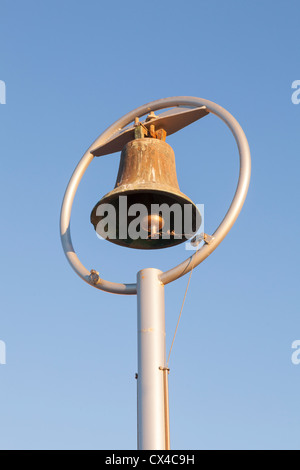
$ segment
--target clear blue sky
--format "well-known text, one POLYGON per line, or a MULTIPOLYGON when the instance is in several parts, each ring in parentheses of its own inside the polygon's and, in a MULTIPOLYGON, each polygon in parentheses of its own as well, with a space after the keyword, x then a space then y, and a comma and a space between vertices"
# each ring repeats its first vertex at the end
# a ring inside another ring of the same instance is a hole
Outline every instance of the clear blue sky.
MULTIPOLYGON (((0 5, 0 78, 7 86, 7 105, 0 105, 1 199, 1 293, 0 338, 7 346, 7 365, 0 365, 0 449, 136 449, 136 298, 102 293, 82 282, 68 266, 60 244, 58 222, 62 197, 74 167, 93 140, 115 120, 139 105, 164 97, 184 95, 197 96, 218 102, 239 120, 249 140, 254 165, 249 195, 238 221, 224 242, 193 274, 170 362, 171 445, 173 449, 300 449, 300 366, 291 364, 292 342, 300 338, 299 271, 299 187, 300 105, 293 105, 291 83, 299 78, 299 1, 178 1, 126 2, 1 0, 0 5)), ((233 197, 238 174, 238 153, 229 129, 212 115, 167 139, 175 151, 180 189, 198 204, 205 204, 205 232, 213 233, 233 197)), ((89 221, 90 212, 99 198, 114 186, 119 160, 116 155, 95 160, 80 186, 73 209, 72 230, 74 245, 83 263, 107 279, 122 282, 135 282, 136 271, 146 266, 166 270, 188 256, 182 246, 154 253, 136 252, 98 240, 89 221)), ((171 342, 187 282, 186 277, 166 287, 167 352, 171 342)))

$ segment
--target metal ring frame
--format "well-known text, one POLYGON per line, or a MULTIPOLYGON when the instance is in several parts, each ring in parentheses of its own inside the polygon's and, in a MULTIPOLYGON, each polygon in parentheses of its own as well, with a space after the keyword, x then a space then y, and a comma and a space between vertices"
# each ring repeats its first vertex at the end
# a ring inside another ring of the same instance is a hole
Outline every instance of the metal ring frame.
POLYGON ((213 252, 226 236, 234 224, 243 206, 249 186, 251 171, 251 159, 249 146, 245 135, 240 125, 230 113, 220 106, 210 101, 201 98, 184 96, 167 98, 151 102, 135 109, 118 120, 99 136, 86 152, 75 169, 67 187, 62 204, 60 223, 60 229, 62 245, 66 256, 71 266, 82 279, 94 287, 107 292, 118 294, 136 295, 137 291, 137 283, 131 284, 114 283, 100 278, 96 284, 92 282, 90 271, 83 266, 76 254, 72 244, 70 229, 70 221, 73 202, 79 184, 85 172, 93 159, 93 149, 102 145, 117 131, 122 129, 132 122, 135 117, 140 117, 152 111, 178 106, 184 106, 195 107, 206 106, 207 110, 224 121, 231 131, 236 141, 238 147, 240 160, 240 170, 237 188, 228 212, 217 229, 213 234, 213 239, 211 243, 205 244, 196 252, 179 265, 161 274, 160 280, 165 285, 188 273, 192 268, 197 266, 213 252))

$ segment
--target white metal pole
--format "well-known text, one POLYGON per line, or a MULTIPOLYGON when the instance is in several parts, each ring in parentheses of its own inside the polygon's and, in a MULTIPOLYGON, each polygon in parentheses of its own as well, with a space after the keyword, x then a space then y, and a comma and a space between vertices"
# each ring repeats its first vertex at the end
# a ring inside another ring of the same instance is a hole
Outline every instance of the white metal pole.
POLYGON ((165 329, 164 286, 159 279, 162 271, 152 268, 140 270, 137 277, 138 321, 138 433, 138 442, 139 450, 164 450, 166 445, 165 413, 164 392, 164 377, 161 368, 165 367, 166 356, 165 329))

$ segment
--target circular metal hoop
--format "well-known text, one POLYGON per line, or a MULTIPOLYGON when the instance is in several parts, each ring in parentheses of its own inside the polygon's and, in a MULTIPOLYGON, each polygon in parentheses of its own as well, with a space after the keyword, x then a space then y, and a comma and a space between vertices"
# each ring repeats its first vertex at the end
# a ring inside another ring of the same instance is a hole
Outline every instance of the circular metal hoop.
POLYGON ((228 212, 217 229, 213 234, 213 239, 211 243, 205 244, 196 252, 179 265, 161 274, 160 280, 165 285, 188 273, 192 268, 197 266, 213 252, 226 236, 234 224, 243 206, 249 186, 251 171, 251 159, 249 146, 245 135, 240 125, 230 113, 220 106, 210 101, 201 98, 184 96, 167 98, 151 102, 133 110, 118 120, 99 136, 86 152, 75 169, 67 187, 62 204, 60 223, 60 232, 63 249, 68 260, 73 269, 84 281, 97 288, 111 293, 133 295, 137 293, 136 284, 124 284, 111 282, 100 278, 95 283, 90 271, 85 268, 78 258, 72 244, 70 229, 70 221, 73 202, 79 184, 84 174, 94 157, 92 153, 93 148, 103 145, 116 131, 122 129, 132 122, 135 117, 140 117, 151 111, 178 106, 185 106, 196 107, 205 106, 209 112, 220 118, 230 129, 237 143, 240 161, 240 170, 237 188, 228 212))

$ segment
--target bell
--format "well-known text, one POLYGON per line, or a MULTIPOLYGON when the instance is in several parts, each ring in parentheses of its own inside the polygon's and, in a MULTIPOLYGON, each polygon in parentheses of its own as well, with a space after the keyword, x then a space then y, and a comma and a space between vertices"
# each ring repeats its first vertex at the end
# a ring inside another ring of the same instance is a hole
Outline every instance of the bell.
POLYGON ((174 152, 170 145, 158 138, 136 138, 125 145, 121 153, 120 164, 115 188, 107 194, 96 204, 91 214, 91 221, 97 233, 102 237, 118 245, 139 249, 155 249, 173 246, 183 242, 194 236, 201 224, 201 216, 195 204, 184 194, 180 191, 176 173, 174 152))

